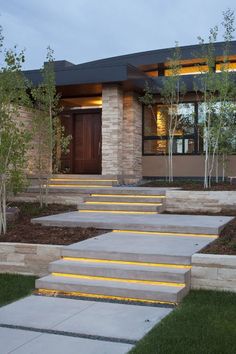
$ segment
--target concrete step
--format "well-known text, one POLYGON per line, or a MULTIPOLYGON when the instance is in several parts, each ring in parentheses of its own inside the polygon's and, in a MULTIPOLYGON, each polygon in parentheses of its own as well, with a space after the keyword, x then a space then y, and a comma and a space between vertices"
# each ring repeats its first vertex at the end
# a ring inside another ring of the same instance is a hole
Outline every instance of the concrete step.
POLYGON ((121 202, 132 203, 152 203, 150 204, 159 203, 164 203, 165 199, 165 196, 155 197, 151 197, 153 198, 142 196, 134 197, 127 195, 118 196, 118 197, 114 195, 115 196, 102 196, 104 195, 97 196, 93 196, 93 193, 91 196, 87 197, 85 197, 84 201, 99 202, 108 202, 106 203, 112 202, 123 203, 121 202))
POLYGON ((71 186, 71 187, 75 186, 75 187, 83 185, 89 186, 92 185, 104 186, 108 185, 110 186, 118 184, 116 183, 118 182, 114 180, 88 179, 50 179, 49 187, 56 186, 71 186))
POLYGON ((80 174, 54 174, 52 177, 52 179, 72 179, 72 180, 76 179, 76 180, 80 179, 84 180, 84 179, 88 180, 90 179, 95 180, 93 179, 100 180, 108 179, 112 180, 117 181, 117 178, 111 175, 98 175, 94 174, 90 175, 80 174))
POLYGON ((97 204, 96 202, 85 202, 87 203, 82 203, 78 204, 78 210, 83 210, 104 211, 123 211, 152 212, 158 212, 162 211, 163 204, 158 204, 158 203, 154 205, 146 204, 133 204, 135 203, 127 204, 128 203, 124 204, 115 203, 117 204, 111 203, 101 203, 97 204))
POLYGON ((178 266, 171 265, 168 267, 149 264, 151 265, 139 263, 107 261, 103 260, 82 259, 72 260, 63 259, 50 263, 48 272, 52 272, 68 274, 79 274, 112 278, 135 279, 140 280, 161 281, 177 283, 189 283, 190 279, 190 267, 178 266))
POLYGON ((36 281, 36 289, 42 289, 53 290, 71 293, 72 291, 76 296, 76 293, 82 293, 84 297, 87 294, 92 294, 102 296, 109 296, 122 297, 125 299, 129 298, 130 299, 149 300, 176 303, 180 302, 182 298, 186 295, 189 289, 184 284, 172 285, 163 284, 152 282, 151 283, 134 281, 134 282, 126 280, 107 280, 100 278, 92 278, 84 276, 71 277, 65 276, 50 275, 37 280, 36 281))
MULTIPOLYGON (((62 185, 58 185, 56 186, 49 186, 48 190, 50 194, 53 193, 62 194, 67 193, 74 194, 72 193, 83 194, 89 194, 93 193, 94 190, 100 190, 101 186, 97 185, 79 185, 75 186, 69 185, 64 186, 62 185)), ((27 192, 34 193, 38 193, 39 191, 39 187, 37 186, 30 186, 29 188, 28 186, 27 192)), ((103 186, 105 185, 102 186, 102 191, 106 190, 106 192, 109 188, 112 189, 112 186, 110 185, 103 186)))
POLYGON ((98 194, 108 196, 112 195, 117 197, 128 196, 136 197, 140 196, 151 197, 165 197, 166 193, 166 190, 162 188, 158 188, 138 187, 116 187, 108 191, 102 191, 102 189, 97 191, 91 196, 97 196, 98 194))
POLYGON ((152 232, 156 232, 194 234, 202 234, 216 238, 224 226, 226 224, 233 219, 232 217, 218 216, 182 215, 158 214, 154 213, 149 215, 135 214, 109 214, 109 212, 98 212, 82 213, 75 211, 76 212, 71 212, 31 219, 31 223, 38 223, 47 226, 72 227, 94 227, 100 229, 109 229, 152 232))

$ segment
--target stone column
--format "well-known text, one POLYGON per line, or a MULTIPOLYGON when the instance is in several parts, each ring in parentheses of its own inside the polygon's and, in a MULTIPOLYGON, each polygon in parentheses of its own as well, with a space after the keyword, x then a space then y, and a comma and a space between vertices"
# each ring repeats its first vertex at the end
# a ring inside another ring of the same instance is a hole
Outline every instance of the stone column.
POLYGON ((128 92, 124 94, 124 101, 123 124, 123 179, 124 183, 134 183, 142 178, 142 106, 138 100, 138 96, 132 92, 128 92))
POLYGON ((122 141, 123 119, 123 93, 121 87, 118 85, 111 84, 103 85, 102 94, 102 175, 110 175, 115 176, 119 178, 122 176, 122 141))

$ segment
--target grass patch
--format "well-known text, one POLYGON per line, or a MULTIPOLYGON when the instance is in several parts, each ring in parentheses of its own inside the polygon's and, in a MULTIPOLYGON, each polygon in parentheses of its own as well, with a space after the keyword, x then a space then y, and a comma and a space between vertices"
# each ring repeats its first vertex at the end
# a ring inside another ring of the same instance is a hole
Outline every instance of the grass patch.
POLYGON ((32 276, 26 276, 15 274, 0 274, 0 306, 2 306, 6 304, 16 300, 22 297, 29 295, 34 288, 35 286, 35 281, 36 277, 32 276))
POLYGON ((129 354, 236 354, 236 294, 225 292, 203 291, 192 291, 184 300, 182 304, 146 335, 129 354))

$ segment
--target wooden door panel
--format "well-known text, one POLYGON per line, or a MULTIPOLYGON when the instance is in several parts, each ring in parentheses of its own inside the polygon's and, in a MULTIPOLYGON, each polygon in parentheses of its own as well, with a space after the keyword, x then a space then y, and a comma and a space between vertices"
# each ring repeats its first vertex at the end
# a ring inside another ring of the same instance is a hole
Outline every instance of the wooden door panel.
MULTIPOLYGON (((66 172, 71 173, 73 169, 73 140, 71 140, 69 145, 68 148, 68 153, 62 153, 61 156, 61 168, 62 172, 66 172)), ((61 123, 63 126, 65 130, 65 136, 67 136, 69 135, 73 137, 73 118, 72 114, 68 113, 62 113, 61 118, 61 123)))
POLYGON ((101 173, 101 157, 100 153, 101 135, 101 113, 81 113, 76 115, 75 114, 74 129, 74 173, 83 174, 97 174, 101 173))

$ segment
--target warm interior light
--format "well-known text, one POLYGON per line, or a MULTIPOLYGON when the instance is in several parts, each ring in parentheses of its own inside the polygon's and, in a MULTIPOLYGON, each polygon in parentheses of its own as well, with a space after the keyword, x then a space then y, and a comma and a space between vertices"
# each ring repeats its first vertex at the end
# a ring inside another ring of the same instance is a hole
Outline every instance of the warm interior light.
POLYGON ((157 300, 146 299, 134 298, 118 296, 95 294, 80 292, 63 291, 57 290, 39 289, 35 292, 42 295, 53 296, 60 295, 64 295, 78 297, 84 297, 98 299, 115 300, 119 301, 136 302, 144 303, 157 304, 167 304, 174 305, 178 304, 176 302, 172 302, 157 300))
POLYGON ((199 237, 214 238, 218 238, 218 235, 206 234, 194 234, 196 233, 191 234, 185 233, 167 232, 149 231, 144 231, 126 230, 115 230, 115 229, 111 231, 117 233, 131 233, 140 234, 159 235, 169 236, 188 237, 199 237))
POLYGON ((115 278, 111 277, 93 276, 77 274, 61 273, 54 272, 50 275, 57 277, 63 277, 81 279, 91 280, 110 281, 124 283, 149 285, 154 286, 158 286, 177 287, 183 287, 186 285, 182 283, 179 283, 167 282, 157 281, 139 280, 133 279, 115 278))
POLYGON ((67 256, 63 257, 63 260, 68 261, 87 262, 92 263, 111 264, 132 265, 142 266, 153 267, 171 268, 178 269, 191 269, 192 267, 188 265, 167 264, 163 263, 156 263, 140 262, 128 261, 110 260, 89 258, 69 257, 65 257, 67 256))
POLYGON ((231 63, 229 62, 230 63, 227 63, 223 64, 225 63, 216 64, 216 72, 220 72, 224 70, 225 71, 232 72, 236 71, 236 62, 231 63))

